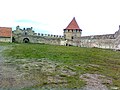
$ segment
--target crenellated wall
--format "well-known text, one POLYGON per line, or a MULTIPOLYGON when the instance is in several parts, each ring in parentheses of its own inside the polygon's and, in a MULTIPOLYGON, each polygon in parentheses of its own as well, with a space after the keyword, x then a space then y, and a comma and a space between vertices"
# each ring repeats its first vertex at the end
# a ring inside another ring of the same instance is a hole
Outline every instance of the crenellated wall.
POLYGON ((29 43, 27 42, 34 43, 42 43, 56 45, 64 45, 69 46, 73 45, 71 46, 86 47, 95 47, 99 48, 114 49, 120 49, 120 27, 119 25, 119 30, 117 31, 113 34, 97 35, 85 36, 77 37, 69 39, 66 39, 65 36, 54 35, 50 34, 36 33, 31 29, 33 28, 21 29, 20 28, 18 25, 16 28, 17 29, 13 31, 13 34, 16 42, 24 43, 22 42, 29 43))
POLYGON ((56 45, 65 45, 65 39, 64 41, 63 36, 58 35, 46 34, 40 33, 36 33, 31 29, 33 28, 26 28, 28 29, 24 28, 22 29, 18 26, 17 25, 16 30, 13 31, 14 42, 25 43, 42 43, 56 45))
POLYGON ((119 25, 119 30, 117 31, 113 34, 99 35, 86 36, 82 36, 81 39, 81 47, 96 47, 100 48, 115 49, 120 49, 120 27, 119 25))

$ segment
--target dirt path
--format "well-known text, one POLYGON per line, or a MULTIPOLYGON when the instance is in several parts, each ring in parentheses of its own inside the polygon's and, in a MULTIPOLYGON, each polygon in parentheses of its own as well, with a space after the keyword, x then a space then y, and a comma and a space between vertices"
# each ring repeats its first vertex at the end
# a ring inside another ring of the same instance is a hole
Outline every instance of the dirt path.
MULTIPOLYGON (((4 46, 0 46, 0 90, 16 90, 26 87, 33 86, 34 84, 35 83, 31 82, 24 77, 25 75, 26 77, 27 72, 22 72, 18 70, 17 71, 17 67, 20 65, 16 64, 5 62, 7 61, 12 61, 10 60, 15 61, 15 60, 10 58, 9 60, 9 58, 5 58, 2 54, 2 52, 8 48, 9 47, 4 46)), ((27 76, 29 76, 28 74, 27 76)))
POLYGON ((0 46, 0 90, 13 90, 13 88, 18 86, 16 82, 18 78, 17 76, 19 73, 15 70, 14 66, 11 66, 5 63, 5 59, 2 55, 2 51, 3 51, 8 48, 5 46, 0 46))
POLYGON ((4 46, 0 46, 0 63, 4 62, 3 61, 2 53, 1 52, 7 48, 4 46))

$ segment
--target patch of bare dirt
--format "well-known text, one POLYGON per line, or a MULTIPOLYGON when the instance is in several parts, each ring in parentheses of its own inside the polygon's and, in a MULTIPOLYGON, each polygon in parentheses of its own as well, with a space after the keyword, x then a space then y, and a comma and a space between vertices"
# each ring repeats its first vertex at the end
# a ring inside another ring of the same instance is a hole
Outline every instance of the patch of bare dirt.
POLYGON ((85 80, 87 84, 83 89, 84 90, 110 90, 103 84, 112 84, 112 80, 102 75, 94 74, 90 74, 86 73, 88 74, 84 74, 79 77, 84 80, 85 80))
POLYGON ((20 88, 21 88, 23 84, 24 87, 24 80, 19 77, 20 73, 20 72, 17 71, 15 66, 7 64, 6 62, 5 64, 6 59, 7 58, 3 57, 2 52, 8 48, 5 46, 0 46, 0 90, 14 90, 14 89, 19 87, 20 88))

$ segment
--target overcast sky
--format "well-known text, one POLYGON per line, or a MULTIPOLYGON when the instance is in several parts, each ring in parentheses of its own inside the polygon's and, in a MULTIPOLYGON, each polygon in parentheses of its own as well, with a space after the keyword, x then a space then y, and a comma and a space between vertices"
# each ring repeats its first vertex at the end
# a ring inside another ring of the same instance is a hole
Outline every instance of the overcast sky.
POLYGON ((83 30, 82 33, 83 36, 90 35, 110 34, 111 34, 118 30, 118 27, 120 23, 120 0, 0 0, 0 26, 12 27, 13 29, 18 25, 22 27, 20 28, 27 27, 34 27, 32 28, 36 31, 35 32, 50 34, 63 35, 63 29, 67 27, 67 26, 73 18, 74 17, 75 17, 77 22, 78 22, 79 27, 83 30))

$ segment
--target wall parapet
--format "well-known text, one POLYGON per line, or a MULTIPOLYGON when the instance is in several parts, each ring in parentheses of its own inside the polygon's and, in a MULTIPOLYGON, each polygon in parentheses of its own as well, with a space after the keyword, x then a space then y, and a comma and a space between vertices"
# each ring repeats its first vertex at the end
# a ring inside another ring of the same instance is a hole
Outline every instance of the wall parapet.
POLYGON ((115 38, 114 34, 107 34, 103 35, 96 35, 86 36, 82 36, 81 39, 115 39, 115 38))
POLYGON ((53 38, 63 38, 65 36, 59 35, 48 34, 38 33, 37 32, 37 36, 47 37, 50 38, 48 37, 53 38))

